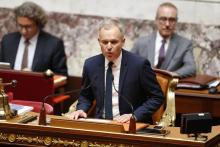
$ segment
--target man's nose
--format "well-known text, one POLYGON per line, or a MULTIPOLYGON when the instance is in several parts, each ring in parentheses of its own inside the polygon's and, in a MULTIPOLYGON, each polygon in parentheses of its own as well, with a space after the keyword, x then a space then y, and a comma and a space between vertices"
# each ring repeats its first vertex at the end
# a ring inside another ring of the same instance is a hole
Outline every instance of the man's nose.
POLYGON ((108 42, 107 47, 108 50, 111 50, 112 49, 112 45, 111 42, 108 42))
POLYGON ((22 27, 20 31, 22 34, 26 34, 27 33, 27 29, 24 27, 22 27))
POLYGON ((166 26, 169 26, 170 25, 170 21, 168 20, 166 20, 165 23, 166 26))

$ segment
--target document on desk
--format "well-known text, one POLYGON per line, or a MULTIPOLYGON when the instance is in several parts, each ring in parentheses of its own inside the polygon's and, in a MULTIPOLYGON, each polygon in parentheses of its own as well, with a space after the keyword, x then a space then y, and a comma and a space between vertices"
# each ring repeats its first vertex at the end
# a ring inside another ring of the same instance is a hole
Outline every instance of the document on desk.
POLYGON ((169 130, 162 128, 164 129, 158 129, 154 127, 155 128, 144 128, 137 131, 137 134, 149 135, 153 135, 164 136, 168 135, 170 132, 169 130))
POLYGON ((26 106, 18 104, 9 103, 11 109, 16 110, 18 115, 21 115, 27 112, 29 112, 33 110, 33 107, 31 106, 26 106))
POLYGON ((209 83, 210 84, 215 81, 216 81, 217 78, 213 76, 207 75, 197 75, 193 77, 189 77, 181 79, 180 78, 178 85, 177 83, 177 88, 193 89, 205 89, 209 87, 209 83))
POLYGON ((107 123, 105 124, 113 123, 117 124, 117 123, 111 120, 100 119, 86 118, 79 118, 80 121, 90 122, 101 123, 107 123))

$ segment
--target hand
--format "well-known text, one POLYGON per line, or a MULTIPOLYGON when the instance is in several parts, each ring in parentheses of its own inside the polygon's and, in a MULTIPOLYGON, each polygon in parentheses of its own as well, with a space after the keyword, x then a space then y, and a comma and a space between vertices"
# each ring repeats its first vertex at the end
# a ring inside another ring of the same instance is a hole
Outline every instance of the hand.
POLYGON ((120 116, 119 116, 113 119, 120 123, 129 123, 130 121, 131 116, 132 118, 132 114, 124 114, 120 116))
POLYGON ((65 116, 67 117, 67 118, 76 120, 81 117, 82 118, 87 118, 87 114, 82 110, 78 110, 76 111, 75 111, 65 116))

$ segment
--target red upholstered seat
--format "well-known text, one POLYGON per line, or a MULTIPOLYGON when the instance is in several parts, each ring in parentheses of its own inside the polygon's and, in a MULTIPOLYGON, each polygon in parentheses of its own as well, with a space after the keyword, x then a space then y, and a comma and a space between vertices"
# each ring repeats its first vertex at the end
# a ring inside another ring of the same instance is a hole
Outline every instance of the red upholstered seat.
MULTIPOLYGON (((21 100, 13 100, 13 94, 12 92, 8 92, 7 95, 8 95, 8 99, 10 103, 23 105, 28 106, 32 106, 34 109, 31 111, 39 113, 41 109, 42 103, 42 102, 29 101, 21 100)), ((45 106, 46 114, 53 114, 53 107, 49 104, 45 103, 44 106, 45 106)))
POLYGON ((57 104, 61 102, 70 98, 70 96, 68 95, 62 95, 54 97, 47 102, 51 104, 52 103, 53 104, 57 104))
MULTIPOLYGON (((5 91, 8 92, 12 92, 13 94, 13 101, 19 102, 19 104, 22 104, 22 99, 24 102, 24 104, 28 104, 32 103, 36 107, 35 111, 39 110, 38 105, 42 102, 45 97, 49 95, 54 94, 55 88, 53 76, 48 76, 44 73, 31 72, 14 70, 4 70, 0 69, 0 78, 2 78, 4 83, 7 83, 13 81, 11 80, 16 80, 17 84, 15 88, 11 86, 9 86, 5 87, 5 91)), ((58 103, 62 108, 62 105, 63 101, 69 98, 70 98, 70 96, 64 95, 61 96, 53 97, 48 98, 47 103, 53 106, 58 103)), ((49 107, 48 105, 48 109, 50 109, 49 107)))
MULTIPOLYGON (((28 106, 32 106, 34 109, 31 111, 39 113, 41 109, 42 103, 42 102, 29 101, 21 100, 12 100, 11 103, 16 104, 18 104, 28 106)), ((44 103, 45 108, 46 112, 46 114, 53 114, 53 108, 50 104, 44 103)))

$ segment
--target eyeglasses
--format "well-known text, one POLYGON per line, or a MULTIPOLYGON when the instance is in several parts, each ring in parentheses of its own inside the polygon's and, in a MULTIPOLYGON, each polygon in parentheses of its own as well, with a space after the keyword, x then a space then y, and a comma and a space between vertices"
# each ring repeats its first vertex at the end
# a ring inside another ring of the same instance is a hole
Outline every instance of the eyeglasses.
POLYGON ((177 22, 177 18, 173 17, 168 17, 170 18, 166 17, 159 17, 158 19, 160 23, 165 24, 167 21, 171 24, 175 24, 177 22))
POLYGON ((32 29, 34 25, 34 24, 27 25, 17 24, 17 28, 20 30, 24 29, 28 31, 32 31, 32 29))

